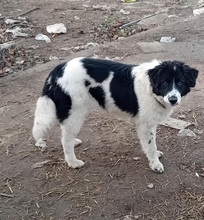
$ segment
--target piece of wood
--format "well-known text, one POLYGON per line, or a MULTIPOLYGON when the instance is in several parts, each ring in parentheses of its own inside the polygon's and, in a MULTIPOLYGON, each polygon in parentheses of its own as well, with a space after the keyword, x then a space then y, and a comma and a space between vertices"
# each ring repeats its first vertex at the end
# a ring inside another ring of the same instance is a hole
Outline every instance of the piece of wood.
POLYGON ((37 7, 33 7, 35 8, 30 9, 25 12, 23 12, 19 14, 16 16, 15 15, 16 18, 24 16, 29 13, 35 11, 33 10, 38 10, 41 8, 37 7))

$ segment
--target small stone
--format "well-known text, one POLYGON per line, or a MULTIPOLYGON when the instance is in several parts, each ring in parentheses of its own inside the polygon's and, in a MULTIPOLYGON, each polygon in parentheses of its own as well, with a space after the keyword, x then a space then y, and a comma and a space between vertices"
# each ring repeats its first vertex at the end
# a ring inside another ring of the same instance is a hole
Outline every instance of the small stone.
POLYGON ((16 65, 17 64, 21 65, 25 63, 25 60, 19 60, 21 61, 16 61, 16 65))
POLYGON ((133 160, 138 161, 142 158, 139 157, 133 157, 133 160))
POLYGON ((49 37, 43 34, 40 34, 36 35, 35 39, 41 41, 46 41, 47 43, 51 43, 51 41, 49 37))
POLYGON ((65 51, 67 51, 71 49, 67 47, 63 47, 65 48, 61 48, 60 50, 65 51))
POLYGON ((117 40, 118 39, 118 35, 114 35, 113 40, 117 40))
POLYGON ((196 171, 195 175, 196 177, 200 177, 198 173, 196 171))
POLYGON ((186 116, 184 115, 179 115, 178 118, 181 119, 186 119, 186 116))
POLYGON ((150 189, 151 189, 155 186, 151 183, 146 186, 150 189))
POLYGON ((118 37, 118 40, 121 40, 125 38, 126 37, 118 37))
POLYGON ((129 217, 128 215, 124 217, 123 220, 131 220, 130 215, 129 217))
POLYGON ((53 55, 49 56, 49 60, 59 60, 59 57, 55 56, 51 56, 53 55))
POLYGON ((122 60, 123 57, 114 57, 113 60, 118 61, 122 60))
POLYGON ((4 73, 10 73, 8 74, 13 73, 13 70, 7 67, 6 67, 3 69, 4 73))
POLYGON ((78 51, 80 48, 80 46, 76 46, 72 48, 75 50, 78 51))
POLYGON ((91 42, 87 43, 84 47, 86 48, 84 49, 87 49, 99 46, 99 44, 98 43, 91 42))
POLYGON ((175 42, 176 38, 168 37, 161 37, 160 42, 161 43, 170 43, 175 42))
POLYGON ((40 47, 36 45, 31 45, 33 46, 29 46, 28 49, 33 49, 34 50, 40 47))
POLYGON ((129 15, 131 13, 128 11, 126 11, 122 9, 121 8, 120 13, 122 13, 124 15, 129 15))
POLYGON ((74 16, 75 21, 76 20, 80 20, 80 17, 76 16, 74 16))

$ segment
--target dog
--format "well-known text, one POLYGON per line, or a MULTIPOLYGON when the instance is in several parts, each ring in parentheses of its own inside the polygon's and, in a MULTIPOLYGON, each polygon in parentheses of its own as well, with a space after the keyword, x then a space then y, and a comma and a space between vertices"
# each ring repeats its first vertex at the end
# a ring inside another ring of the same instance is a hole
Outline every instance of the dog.
POLYGON ((142 148, 148 159, 150 168, 154 171, 160 173, 164 172, 164 167, 159 158, 164 154, 157 150, 156 139, 156 131, 157 125, 168 118, 171 114, 174 108, 181 102, 181 98, 189 93, 191 88, 195 86, 198 74, 198 70, 187 65, 179 61, 163 61, 155 60, 137 65, 130 65, 112 61, 90 58, 85 58, 81 57, 69 61, 69 62, 60 64, 53 69, 46 80, 41 95, 38 100, 35 112, 34 124, 32 130, 33 136, 36 141, 35 145, 42 148, 46 147, 45 139, 45 135, 55 122, 59 122, 61 128, 62 136, 61 140, 64 152, 65 159, 69 166, 73 168, 79 168, 85 165, 83 161, 76 158, 74 146, 81 144, 81 140, 76 138, 83 124, 87 114, 93 109, 99 108, 115 114, 119 116, 131 118, 135 123, 142 148))

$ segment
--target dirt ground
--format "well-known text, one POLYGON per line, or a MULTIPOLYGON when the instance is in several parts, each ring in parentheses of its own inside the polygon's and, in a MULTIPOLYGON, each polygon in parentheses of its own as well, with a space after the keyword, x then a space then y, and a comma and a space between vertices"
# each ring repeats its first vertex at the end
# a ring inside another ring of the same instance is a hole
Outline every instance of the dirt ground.
MULTIPOLYGON (((31 9, 39 8, 25 15, 30 28, 31 38, 15 38, 16 46, 6 54, 3 68, 8 67, 14 70, 13 75, 4 75, 0 80, 0 220, 28 219, 51 220, 62 220, 66 219, 75 220, 135 220, 204 220, 204 152, 203 147, 204 135, 203 102, 204 90, 203 84, 204 76, 201 71, 197 86, 176 111, 173 116, 193 123, 190 129, 196 133, 196 137, 180 137, 177 130, 161 126, 158 129, 158 146, 164 153, 162 160, 166 171, 160 175, 155 173, 149 169, 147 160, 141 150, 133 123, 111 117, 103 112, 93 111, 89 116, 79 135, 83 141, 82 145, 76 148, 76 155, 87 163, 82 169, 74 170, 69 168, 63 159, 63 152, 60 140, 60 132, 57 126, 47 136, 49 149, 43 152, 36 148, 31 135, 31 131, 36 100, 40 93, 41 88, 50 68, 31 68, 32 73, 20 75, 17 71, 26 69, 38 63, 48 62, 50 56, 62 58, 84 49, 87 43, 92 42, 102 45, 95 55, 117 59, 124 59, 128 62, 141 51, 136 45, 137 41, 158 41, 163 34, 171 34, 180 42, 203 42, 203 29, 202 20, 195 22, 192 17, 192 10, 198 7, 198 1, 139 1, 134 4, 124 4, 119 1, 70 1, 23 1, 3 0, 0 4, 0 37, 1 43, 13 40, 12 36, 5 33, 5 28, 12 28, 4 23, 5 17, 14 17, 31 9), (46 25, 63 22, 69 30, 66 34, 52 36, 45 32, 46 25), (156 13, 154 17, 144 20, 121 33, 117 26, 156 13), (39 33, 43 33, 51 37, 52 43, 38 42, 33 37, 39 33), (105 5, 109 7, 93 9, 93 5, 105 5), (125 16, 120 10, 122 9, 131 13, 125 16), (15 62, 24 60, 23 66, 15 62), (117 37, 125 37, 121 42, 117 37), (40 167, 39 162, 46 162, 40 167), (186 25, 185 20, 189 21, 186 25)), ((198 70, 204 70, 204 65, 197 58, 189 59, 198 70)), ((141 55, 141 60, 145 59, 145 55, 141 55)))

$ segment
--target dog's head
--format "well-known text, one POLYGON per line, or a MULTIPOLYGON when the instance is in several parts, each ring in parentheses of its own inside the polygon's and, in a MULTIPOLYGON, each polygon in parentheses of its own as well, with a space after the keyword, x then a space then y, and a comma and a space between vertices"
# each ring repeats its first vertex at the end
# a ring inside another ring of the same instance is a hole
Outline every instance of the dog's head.
POLYGON ((183 63, 178 61, 163 61, 158 65, 154 68, 149 70, 148 73, 150 80, 152 88, 154 94, 158 96, 163 97, 164 102, 172 106, 179 104, 181 100, 181 97, 185 95, 190 92, 190 88, 195 86, 196 82, 196 79, 198 75, 198 70, 194 69, 183 63))

